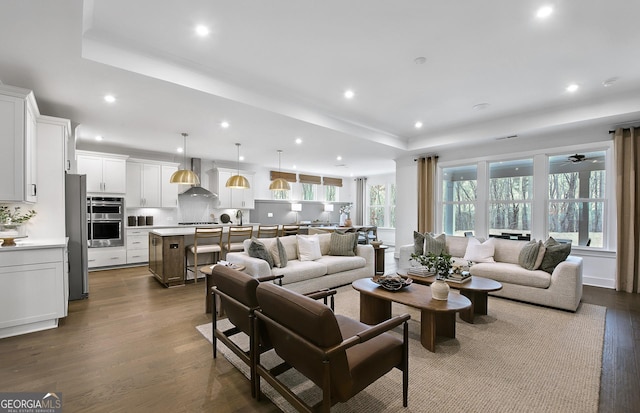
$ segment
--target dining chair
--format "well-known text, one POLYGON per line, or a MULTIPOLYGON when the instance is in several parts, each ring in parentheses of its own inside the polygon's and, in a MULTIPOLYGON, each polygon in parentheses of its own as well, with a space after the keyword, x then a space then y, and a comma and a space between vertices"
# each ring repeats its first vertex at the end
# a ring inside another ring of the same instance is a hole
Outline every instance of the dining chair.
POLYGON ((336 314, 326 306, 310 298, 271 283, 261 283, 256 288, 257 303, 260 309, 255 312, 254 337, 255 370, 256 374, 255 387, 256 398, 260 400, 260 378, 264 379, 300 412, 318 411, 329 413, 331 406, 338 402, 346 402, 362 390, 394 368, 402 370, 402 388, 403 406, 407 408, 408 384, 408 314, 393 317, 374 326, 370 326, 348 317, 336 314), (260 347, 262 338, 259 331, 265 331, 271 345, 282 360, 318 386, 322 392, 322 401, 315 406, 309 406, 300 398, 299 393, 288 387, 278 376, 282 371, 264 366, 261 362, 260 347), (386 332, 402 324, 402 339, 386 332))
POLYGON ((253 226, 232 226, 228 228, 228 234, 226 243, 223 244, 223 251, 225 258, 227 253, 231 252, 240 251, 244 251, 243 240, 252 238, 253 232, 253 226))
POLYGON ((213 228, 207 227, 196 227, 194 235, 194 244, 186 246, 185 265, 188 272, 190 268, 188 264, 189 260, 189 253, 193 254, 193 266, 194 280, 197 284, 199 269, 199 265, 204 265, 216 263, 220 259, 220 255, 222 248, 223 227, 217 227, 213 228), (207 254, 212 253, 212 261, 208 262, 198 263, 198 254, 207 254))
POLYGON ((261 225, 259 226, 258 227, 258 231, 257 238, 269 238, 276 237, 278 236, 279 226, 277 225, 261 225))
POLYGON ((282 227, 280 233, 281 236, 294 235, 298 234, 300 229, 300 225, 282 225, 282 227))

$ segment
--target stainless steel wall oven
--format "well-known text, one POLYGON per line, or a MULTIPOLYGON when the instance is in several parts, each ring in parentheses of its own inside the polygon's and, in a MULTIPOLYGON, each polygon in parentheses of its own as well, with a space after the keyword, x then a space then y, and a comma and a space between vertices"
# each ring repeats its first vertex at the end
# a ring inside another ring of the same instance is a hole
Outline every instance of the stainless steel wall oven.
POLYGON ((117 197, 87 197, 88 247, 112 247, 124 245, 124 199, 117 197))

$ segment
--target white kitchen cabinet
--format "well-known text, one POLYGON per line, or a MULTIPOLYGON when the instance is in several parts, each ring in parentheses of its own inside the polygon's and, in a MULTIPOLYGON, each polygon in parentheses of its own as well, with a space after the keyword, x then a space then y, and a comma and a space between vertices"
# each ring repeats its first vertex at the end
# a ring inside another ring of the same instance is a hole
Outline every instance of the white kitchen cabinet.
POLYGON ((3 148, 0 152, 0 174, 2 178, 0 182, 0 202, 37 202, 37 138, 36 121, 39 115, 39 111, 32 92, 28 90, 9 86, 0 85, 0 144, 3 148))
POLYGON ((58 244, 37 246, 4 248, 0 250, 0 338, 8 337, 58 327, 58 319, 66 316, 67 312, 68 276, 64 267, 66 246, 63 240, 58 244))
POLYGON ((161 207, 161 165, 145 163, 134 161, 127 161, 126 184, 126 205, 128 208, 135 207, 161 207))
POLYGON ((126 265, 126 251, 125 247, 107 247, 103 248, 88 248, 88 268, 94 268, 115 266, 126 265))
POLYGON ((126 263, 131 264, 144 263, 148 262, 149 256, 149 233, 152 229, 137 229, 129 228, 126 232, 126 263))
POLYGON ((232 189, 225 186, 227 181, 231 176, 236 175, 239 171, 219 168, 217 170, 218 180, 218 186, 217 190, 219 202, 218 208, 250 209, 254 209, 255 204, 253 183, 254 179, 254 173, 240 170, 240 174, 249 180, 250 188, 248 189, 232 189))
POLYGON ((83 152, 77 151, 77 174, 87 174, 87 194, 126 194, 126 156, 122 156, 88 152, 83 152))
POLYGON ((162 165, 161 176, 161 206, 165 208, 176 208, 178 205, 178 201, 179 185, 174 183, 169 182, 171 177, 178 169, 177 165, 162 165))

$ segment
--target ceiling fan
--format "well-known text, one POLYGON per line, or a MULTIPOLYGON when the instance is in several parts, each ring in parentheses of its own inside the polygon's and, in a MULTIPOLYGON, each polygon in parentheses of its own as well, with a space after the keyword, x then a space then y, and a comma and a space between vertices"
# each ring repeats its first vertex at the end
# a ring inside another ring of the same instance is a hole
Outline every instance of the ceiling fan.
POLYGON ((579 163, 586 160, 587 159, 585 155, 576 153, 576 154, 568 156, 567 160, 573 163, 579 163))

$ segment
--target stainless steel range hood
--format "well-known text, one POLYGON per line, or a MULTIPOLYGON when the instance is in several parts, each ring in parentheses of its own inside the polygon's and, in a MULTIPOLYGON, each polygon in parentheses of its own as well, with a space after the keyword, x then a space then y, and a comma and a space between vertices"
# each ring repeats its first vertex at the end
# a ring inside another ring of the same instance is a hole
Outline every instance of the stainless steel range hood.
MULTIPOLYGON (((195 185, 180 195, 183 196, 204 197, 207 198, 217 198, 218 196, 217 194, 213 193, 199 185, 195 185)), ((201 179, 201 158, 191 158, 191 170, 201 179)))

